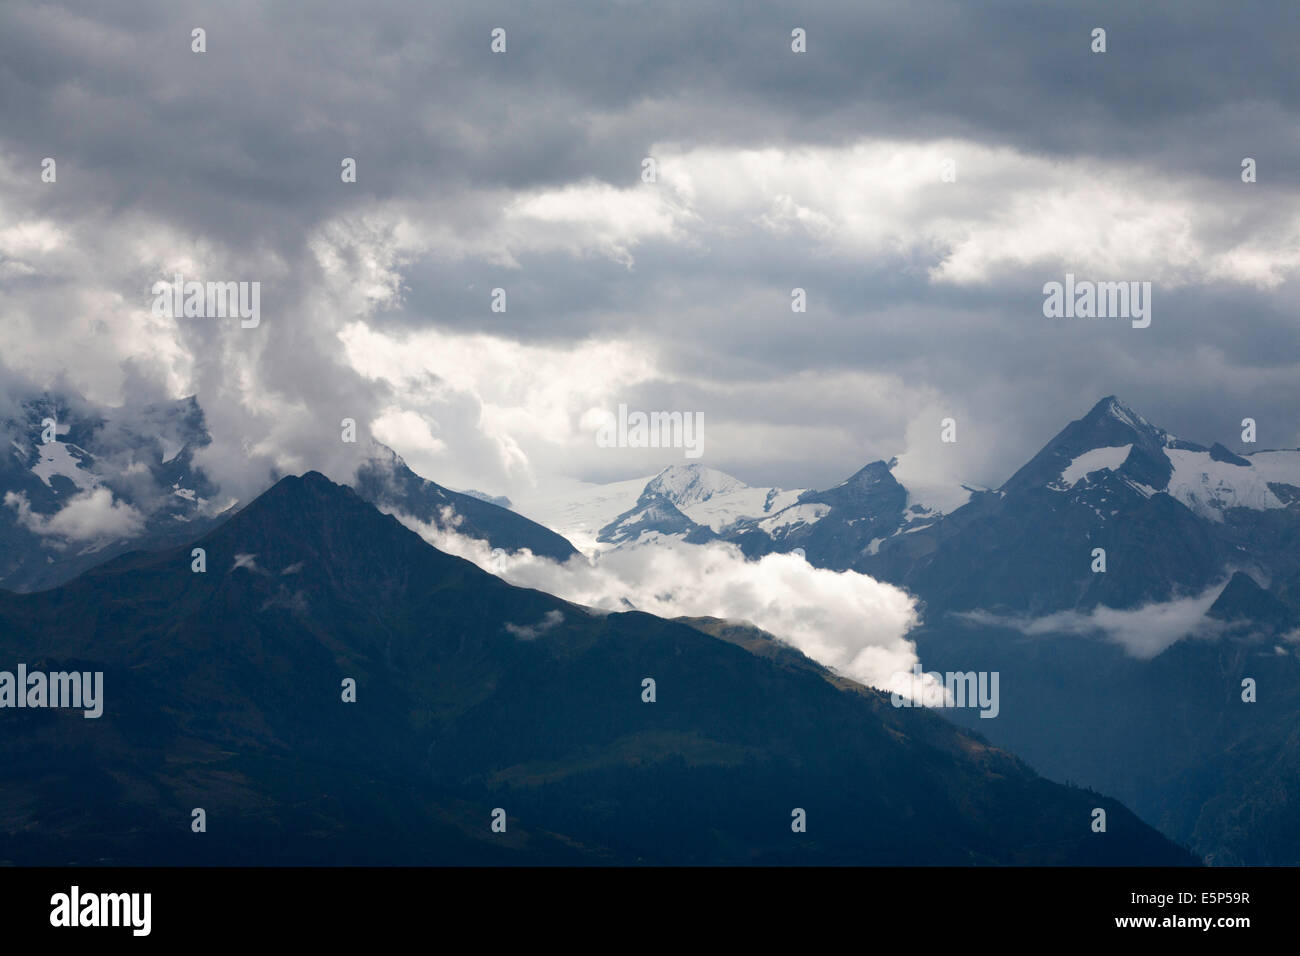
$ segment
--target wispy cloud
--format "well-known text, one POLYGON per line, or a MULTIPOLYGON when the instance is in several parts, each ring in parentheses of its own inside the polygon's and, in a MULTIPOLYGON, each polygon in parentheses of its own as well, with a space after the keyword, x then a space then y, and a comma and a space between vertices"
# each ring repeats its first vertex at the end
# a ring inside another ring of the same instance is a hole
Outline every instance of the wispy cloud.
POLYGON ((914 645, 905 635, 919 620, 914 598, 900 589, 855 572, 837 572, 815 568, 796 555, 770 554, 758 561, 747 561, 736 547, 718 542, 699 546, 668 538, 625 547, 587 558, 579 555, 562 564, 522 551, 512 555, 456 532, 442 530, 406 515, 394 515, 440 550, 461 556, 515 585, 543 590, 580 605, 611 611, 638 609, 664 617, 709 616, 752 623, 836 671, 876 687, 891 688, 900 673, 910 672, 917 661, 914 645))
POLYGON ((1063 611, 1040 617, 1006 616, 983 611, 957 612, 951 616, 972 624, 1013 629, 1030 636, 1071 635, 1095 635, 1122 645, 1130 656, 1140 659, 1151 659, 1182 639, 1190 637, 1212 637, 1223 633, 1230 625, 1205 616, 1227 585, 1226 581, 1216 584, 1197 595, 1180 598, 1165 602, 1153 602, 1131 610, 1099 606, 1087 612, 1063 611))

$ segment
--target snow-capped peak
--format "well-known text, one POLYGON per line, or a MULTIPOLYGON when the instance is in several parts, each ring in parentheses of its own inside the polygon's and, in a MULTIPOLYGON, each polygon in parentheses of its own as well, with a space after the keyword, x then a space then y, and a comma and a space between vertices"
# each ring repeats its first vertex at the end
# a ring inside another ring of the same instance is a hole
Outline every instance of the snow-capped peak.
POLYGON ((707 501, 716 495, 727 494, 746 489, 747 485, 734 477, 718 470, 703 465, 691 464, 670 466, 662 471, 645 486, 645 493, 662 495, 679 507, 687 507, 707 501))
MULTIPOLYGON (((1219 524, 1225 520, 1225 513, 1233 509, 1267 510, 1287 508, 1300 499, 1300 451, 1266 451, 1237 455, 1219 444, 1209 448, 1177 438, 1150 422, 1113 395, 1099 401, 1084 418, 1070 424, 1004 486, 1006 491, 1045 486, 1056 491, 1076 490, 1087 475, 1101 478, 1103 473, 1118 475, 1124 485, 1146 498, 1165 493, 1201 517, 1219 524)), ((1094 508, 1111 492, 1103 488, 1094 508)))
POLYGON ((1169 449, 1165 452, 1173 467, 1173 472, 1165 490, 1195 513, 1216 522, 1222 522, 1224 510, 1234 508, 1261 510, 1286 508, 1296 498, 1296 490, 1300 485, 1300 451, 1290 450, 1256 452, 1240 459, 1244 466, 1206 451, 1169 449))
POLYGON ((1161 431, 1121 400, 1112 395, 1101 400, 1097 407, 1106 415, 1139 432, 1156 432, 1161 431))

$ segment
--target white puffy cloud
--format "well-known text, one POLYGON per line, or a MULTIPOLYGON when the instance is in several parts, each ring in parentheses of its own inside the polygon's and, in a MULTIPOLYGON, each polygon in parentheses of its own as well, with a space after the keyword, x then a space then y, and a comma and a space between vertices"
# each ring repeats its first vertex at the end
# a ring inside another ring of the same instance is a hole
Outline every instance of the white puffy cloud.
POLYGON ((393 402, 370 425, 375 437, 398 450, 416 471, 453 486, 491 486, 513 497, 562 472, 566 458, 588 464, 599 455, 594 430, 583 425, 591 408, 611 408, 622 389, 650 379, 657 374, 655 355, 632 340, 618 339, 577 343, 567 347, 514 341, 506 336, 430 329, 385 332, 355 320, 338 333, 347 360, 357 373, 390 389, 393 402), (429 434, 429 419, 438 422, 437 435, 429 434))
POLYGON ((64 507, 52 515, 43 515, 32 511, 26 495, 22 493, 8 492, 4 498, 5 505, 15 510, 20 524, 35 534, 68 542, 88 542, 129 537, 140 533, 144 527, 144 518, 136 509, 123 502, 116 501, 111 491, 101 486, 80 493, 70 498, 64 507))
POLYGON ((736 546, 718 542, 699 546, 668 538, 644 538, 641 542, 588 557, 578 555, 563 564, 523 551, 510 555, 479 541, 399 513, 394 516, 440 550, 463 557, 514 585, 539 589, 584 606, 611 611, 637 609, 663 617, 706 616, 752 623, 836 671, 864 683, 902 693, 911 692, 911 672, 918 659, 913 644, 905 635, 920 620, 914 599, 903 590, 858 573, 818 569, 793 554, 770 554, 757 561, 747 561, 736 546))
POLYGON ((978 284, 1029 265, 1119 279, 1136 278, 1172 286, 1213 280, 1274 287, 1300 268, 1300 212, 1292 202, 1279 207, 1269 195, 1240 193, 1240 183, 1170 176, 1166 169, 1090 161, 1063 162, 965 140, 913 141, 867 139, 850 145, 764 148, 654 146, 650 152, 660 161, 657 186, 568 185, 534 191, 510 202, 500 227, 500 244, 513 255, 555 247, 631 262, 629 250, 648 238, 700 245, 766 233, 815 244, 825 255, 930 259, 929 274, 936 283, 978 284), (940 169, 949 158, 956 163, 957 182, 941 182, 940 169), (1260 227, 1241 230, 1247 219, 1260 227), (561 243, 555 225, 565 226, 561 243))
POLYGON ((197 392, 215 439, 197 461, 231 495, 245 500, 275 474, 317 469, 345 482, 356 458, 336 438, 344 416, 392 446, 432 479, 524 500, 565 479, 610 480, 657 470, 673 461, 666 452, 597 449, 586 420, 627 400, 644 408, 704 413, 709 463, 757 484, 826 486, 873 459, 900 455, 899 477, 928 504, 961 501, 961 483, 998 484, 1047 436, 1106 392, 1144 404, 1134 385, 1190 406, 1189 381, 1274 394, 1295 371, 1272 354, 1224 362, 1243 339, 1202 317, 1200 334, 1167 326, 1138 343, 1047 336, 1034 302, 1042 280, 1064 272, 1155 281, 1158 298, 1181 286, 1268 290, 1293 277, 1300 262, 1300 208, 1289 190, 1248 190, 1232 175, 1211 183, 1185 171, 1098 157, 1064 160, 968 139, 891 137, 800 146, 661 139, 645 146, 658 163, 658 182, 642 183, 634 166, 617 185, 587 176, 518 185, 463 183, 448 192, 405 185, 380 197, 361 193, 278 235, 269 223, 251 238, 194 231, 147 208, 91 204, 44 207, 12 155, 0 166, 0 270, 7 306, 0 353, 41 386, 64 380, 100 402, 119 402, 131 376, 149 378, 171 397, 197 392), (176 274, 263 282, 263 325, 257 330, 152 315, 149 284, 176 274), (511 288, 512 319, 474 330, 442 310, 441 295, 487 298, 486 286, 456 289, 411 281, 427 268, 443 280, 487 267, 511 288), (605 292, 576 313, 540 314, 533 330, 517 325, 513 280, 562 308, 593 284, 605 292), (877 301, 855 285, 862 270, 897 272, 908 284, 877 301), (811 311, 793 320, 784 297, 796 281, 809 286, 811 311), (1026 295, 1020 316, 1009 320, 981 298, 1026 295), (936 416, 955 414, 962 441, 939 446, 936 416), (940 182, 941 163, 956 160, 957 182, 940 182), (1172 349, 1176 336, 1196 335, 1197 349, 1172 349), (602 258, 627 268, 586 271, 602 258))
POLYGON ((385 410, 372 424, 371 431, 377 439, 391 447, 407 449, 410 454, 430 455, 444 451, 447 446, 432 433, 436 425, 415 411, 394 408, 385 410))

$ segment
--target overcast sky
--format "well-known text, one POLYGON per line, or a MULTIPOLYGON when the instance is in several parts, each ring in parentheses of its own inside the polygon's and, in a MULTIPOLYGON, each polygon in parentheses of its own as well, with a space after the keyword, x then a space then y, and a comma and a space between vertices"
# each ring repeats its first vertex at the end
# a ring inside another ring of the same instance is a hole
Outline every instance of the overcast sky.
POLYGON ((1298 446, 1296 278, 1300 262, 1300 132, 1294 62, 1300 19, 1292 3, 952 3, 574 2, 167 2, 7 3, 0 5, 0 375, 8 392, 65 385, 107 405, 197 393, 216 441, 203 464, 241 497, 276 471, 346 471, 339 421, 350 416, 434 481, 527 500, 567 479, 622 480, 685 461, 681 451, 597 448, 592 414, 618 407, 704 413, 704 462, 757 485, 829 486, 874 459, 903 455, 905 481, 999 484, 1063 425, 1112 392, 1176 435, 1237 448, 1242 417, 1259 420, 1259 447, 1298 446), (1070 272, 1082 279, 1152 282, 1152 322, 1044 318, 1042 285, 1070 272), (179 272, 188 279, 261 282, 261 324, 153 316, 151 285, 179 272), (942 417, 957 419, 957 444, 938 442, 942 417), (357 183, 341 182, 342 158, 357 160, 357 183), (1242 183, 1242 158, 1256 159, 1258 182, 1242 183), (806 289, 807 313, 791 312, 792 288, 806 289), (41 182, 43 158, 56 159, 57 182, 41 182), (490 311, 495 287, 507 290, 507 312, 490 311), (807 52, 791 51, 792 29, 806 29, 807 52), (1106 29, 1106 53, 1091 52, 1093 28, 1106 29), (657 160, 657 182, 642 182, 643 158, 657 160), (193 28, 206 30, 206 53, 191 52, 193 28), (489 49, 494 27, 506 30, 506 52, 489 49))

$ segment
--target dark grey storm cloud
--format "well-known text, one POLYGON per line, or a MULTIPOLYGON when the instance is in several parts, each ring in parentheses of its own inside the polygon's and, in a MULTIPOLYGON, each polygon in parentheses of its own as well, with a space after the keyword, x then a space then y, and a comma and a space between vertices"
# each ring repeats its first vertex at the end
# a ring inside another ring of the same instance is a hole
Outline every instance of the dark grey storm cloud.
MULTIPOLYGON (((3 365, 45 385, 62 372, 88 392, 194 389, 230 448, 272 457, 283 467, 317 465, 346 414, 371 421, 413 402, 399 375, 359 374, 339 338, 359 318, 380 335, 481 334, 541 350, 617 341, 653 353, 655 370, 613 391, 645 404, 703 409, 720 440, 713 463, 761 484, 826 484, 916 441, 915 424, 947 410, 974 425, 962 467, 972 481, 994 485, 1064 423, 1113 392, 1178 434, 1230 443, 1243 415, 1260 419, 1263 444, 1300 445, 1293 384, 1299 338, 1294 320, 1300 103, 1292 63, 1299 26, 1285 3, 1157 3, 603 3, 8 3, 0 11, 0 216, 0 280, 12 329, 67 329, 82 314, 109 325, 120 346, 104 350, 102 375, 85 355, 63 370, 57 350, 20 350, 21 331, 4 340, 3 365), (120 344, 112 309, 143 308, 170 243, 195 262, 264 278, 266 324, 255 336, 190 326, 177 332, 178 353, 120 344), (1096 277, 1156 280, 1156 317, 1150 330, 1045 321, 1041 285, 1068 272, 1122 267, 1132 249, 1133 273, 1096 277), (927 192, 900 180, 898 195, 848 183, 861 141, 957 149, 959 182, 927 192), (641 160, 661 151, 667 183, 705 188, 637 206, 641 160), (487 312, 490 289, 508 287, 509 312, 487 312), (45 156, 58 158, 57 189, 38 181, 45 156), (809 313, 791 314, 790 290, 808 289, 809 313), (357 158, 358 183, 340 183, 339 161, 357 158), (1258 160, 1259 183, 1238 181, 1245 156, 1258 160), (492 28, 507 29, 507 53, 489 53, 492 28), (790 53, 792 28, 807 29, 808 53, 790 53), (1089 51, 1092 28, 1106 28, 1107 53, 1089 51), (207 30, 207 53, 190 52, 192 28, 207 30), (806 174, 787 171, 808 150, 819 150, 806 174), (770 151, 752 170, 740 156, 770 151)), ((432 359, 423 381, 432 438, 485 490, 510 493, 512 444, 542 472, 570 466, 577 477, 614 477, 635 467, 544 456, 538 430, 432 359)), ((520 390, 531 413, 543 392, 520 390)))
POLYGON ((279 218, 296 224, 336 204, 476 185, 519 188, 594 176, 614 183, 631 179, 647 144, 664 139, 709 143, 845 143, 865 134, 914 138, 959 136, 1051 155, 1144 158, 1211 176, 1235 167, 1243 150, 1266 157, 1269 179, 1295 183, 1298 97, 1292 65, 1295 16, 1284 3, 1154 3, 826 3, 601 3, 314 3, 179 3, 7 4, 0 41, 5 146, 26 159, 62 152, 120 201, 155 203, 177 215, 193 215, 213 229, 279 218), (340 151, 366 156, 361 188, 345 196, 323 194, 314 184, 332 175, 340 151), (793 26, 809 30, 808 56, 783 56, 793 26), (484 56, 493 26, 508 28, 508 56, 484 56), (208 30, 209 56, 191 55, 188 32, 197 25, 208 30), (1088 34, 1095 25, 1109 30, 1105 57, 1089 53, 1088 34), (221 200, 221 216, 203 198, 221 200))

